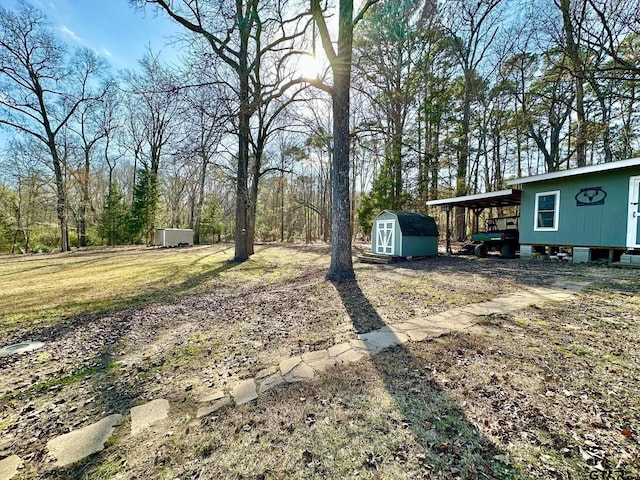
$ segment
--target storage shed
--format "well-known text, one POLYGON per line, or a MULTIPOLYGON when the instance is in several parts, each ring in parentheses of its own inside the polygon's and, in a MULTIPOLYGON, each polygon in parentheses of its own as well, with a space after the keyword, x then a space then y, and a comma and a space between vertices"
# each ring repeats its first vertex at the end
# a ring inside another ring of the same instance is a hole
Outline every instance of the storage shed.
POLYGON ((537 249, 544 247, 564 246, 573 247, 574 261, 580 256, 589 261, 591 249, 608 250, 610 261, 616 251, 640 252, 640 158, 636 158, 510 180, 507 185, 520 185, 522 190, 521 201, 520 240, 522 257, 529 255, 537 249))
POLYGON ((417 256, 435 256, 438 252, 438 229, 434 219, 426 214, 415 212, 391 211, 385 210, 374 219, 371 236, 372 244, 372 253, 376 254, 402 257, 417 256))

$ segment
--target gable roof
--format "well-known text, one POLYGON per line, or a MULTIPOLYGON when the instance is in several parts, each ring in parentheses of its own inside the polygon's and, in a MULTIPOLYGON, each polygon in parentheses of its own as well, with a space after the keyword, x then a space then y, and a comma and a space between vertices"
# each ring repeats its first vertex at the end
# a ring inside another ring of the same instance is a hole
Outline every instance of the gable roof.
POLYGON ((613 162, 611 162, 566 170, 565 170, 527 177, 508 180, 506 185, 518 185, 567 177, 592 173, 602 172, 612 170, 640 166, 640 157, 630 159, 613 162))
POLYGON ((417 212, 395 211, 386 210, 386 212, 390 213, 396 216, 402 233, 407 236, 438 236, 439 234, 437 226, 434 219, 426 214, 417 212))

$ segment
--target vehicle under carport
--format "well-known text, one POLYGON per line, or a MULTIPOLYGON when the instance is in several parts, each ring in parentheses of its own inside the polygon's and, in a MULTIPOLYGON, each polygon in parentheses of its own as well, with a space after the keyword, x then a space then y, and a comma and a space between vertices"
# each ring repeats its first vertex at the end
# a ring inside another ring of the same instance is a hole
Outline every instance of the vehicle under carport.
POLYGON ((514 257, 519 245, 518 216, 498 217, 488 219, 484 231, 478 231, 479 217, 486 208, 495 208, 519 206, 521 201, 521 190, 515 189, 508 189, 498 191, 444 199, 433 200, 426 202, 427 206, 440 207, 446 214, 446 252, 451 254, 450 229, 450 215, 453 208, 458 207, 470 209, 475 214, 474 229, 472 236, 472 246, 474 253, 478 256, 486 256, 489 251, 498 251, 504 257, 514 257))

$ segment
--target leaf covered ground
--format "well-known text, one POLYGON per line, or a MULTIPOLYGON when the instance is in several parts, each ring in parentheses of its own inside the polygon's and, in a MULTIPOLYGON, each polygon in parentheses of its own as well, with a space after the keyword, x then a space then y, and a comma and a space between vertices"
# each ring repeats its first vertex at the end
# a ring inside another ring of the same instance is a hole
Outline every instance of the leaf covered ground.
POLYGON ((356 264, 357 282, 334 284, 323 280, 328 262, 327 246, 259 247, 255 256, 241 265, 227 263, 231 253, 226 245, 176 250, 128 249, 0 259, 0 285, 7 294, 0 301, 0 347, 29 339, 46 342, 42 349, 23 355, 0 358, 0 458, 16 453, 26 461, 17 478, 319 478, 640 478, 640 366, 640 272, 597 266, 581 266, 534 261, 441 257, 381 266, 356 264), (551 285, 558 277, 588 281, 592 285, 569 302, 551 302, 505 315, 481 317, 472 329, 425 342, 406 344, 355 364, 337 366, 310 383, 281 386, 242 407, 228 407, 201 419, 194 419, 199 396, 210 389, 227 387, 291 356, 328 347, 383 326, 486 300, 533 285, 551 285), (48 439, 96 421, 113 412, 126 415, 106 449, 64 470, 55 470, 45 454, 48 439), (139 437, 129 436, 127 409, 155 398, 167 398, 172 413, 159 432, 139 437))

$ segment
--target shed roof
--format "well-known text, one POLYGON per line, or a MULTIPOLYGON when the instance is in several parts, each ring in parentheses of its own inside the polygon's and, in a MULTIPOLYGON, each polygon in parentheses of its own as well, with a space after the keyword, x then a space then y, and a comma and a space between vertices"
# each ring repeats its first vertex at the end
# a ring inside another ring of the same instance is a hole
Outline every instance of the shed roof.
POLYGON ((438 236, 439 234, 437 226, 433 218, 423 213, 402 211, 386 211, 396 216, 402 233, 407 236, 438 236))
POLYGON ((517 189, 507 189, 498 191, 436 200, 427 201, 425 205, 432 206, 458 206, 475 209, 481 209, 494 207, 520 205, 521 201, 521 191, 517 189))
POLYGON ((506 185, 518 185, 566 177, 588 174, 632 167, 636 166, 640 166, 640 157, 613 162, 611 162, 566 170, 565 170, 527 177, 508 180, 506 185))

